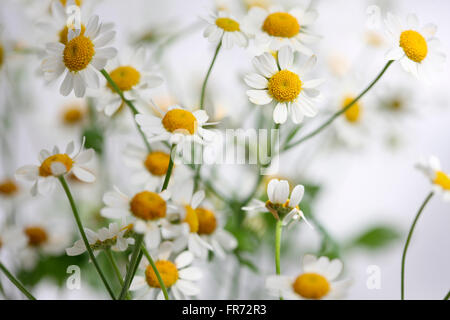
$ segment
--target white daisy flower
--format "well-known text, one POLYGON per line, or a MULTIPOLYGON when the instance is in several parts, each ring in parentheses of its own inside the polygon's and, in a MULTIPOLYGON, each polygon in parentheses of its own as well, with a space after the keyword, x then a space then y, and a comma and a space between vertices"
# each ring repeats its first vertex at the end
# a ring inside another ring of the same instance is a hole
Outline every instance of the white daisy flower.
POLYGON ((292 300, 317 299, 337 299, 341 298, 345 295, 346 291, 350 284, 349 280, 336 281, 343 268, 342 262, 338 259, 330 260, 323 256, 319 258, 312 255, 305 255, 303 258, 303 272, 296 277, 277 275, 269 276, 266 280, 266 287, 271 295, 278 297, 280 296, 285 299, 292 300))
POLYGON ((428 78, 430 71, 437 70, 444 62, 446 57, 444 53, 440 51, 438 39, 434 36, 437 30, 436 24, 428 24, 422 27, 420 25, 417 16, 413 14, 409 14, 405 21, 388 12, 385 22, 390 37, 392 41, 392 47, 386 54, 386 59, 391 60, 398 60, 405 71, 412 73, 416 77, 423 77, 428 78))
POLYGON ((248 41, 246 35, 241 31, 240 24, 232 17, 225 11, 220 11, 217 13, 210 13, 205 19, 210 25, 205 30, 203 34, 210 42, 214 43, 218 43, 222 40, 222 45, 227 49, 232 48, 234 44, 235 44, 241 47, 245 47, 248 45, 248 41))
POLYGON ((318 40, 319 37, 311 33, 309 29, 317 18, 318 14, 315 10, 307 10, 303 8, 297 7, 287 11, 283 10, 280 6, 272 6, 267 10, 260 7, 254 7, 250 9, 248 14, 243 23, 243 30, 247 33, 255 38, 256 45, 270 50, 277 51, 283 46, 287 45, 294 50, 301 52, 309 56, 313 54, 312 50, 306 46, 318 40))
MULTIPOLYGON (((146 90, 160 86, 164 82, 162 78, 154 73, 154 67, 151 63, 146 50, 141 48, 132 54, 130 53, 126 54, 123 60, 113 59, 107 70, 111 78, 122 92, 127 100, 137 100, 141 99, 146 90)), ((117 112, 123 103, 122 99, 115 91, 109 83, 106 84, 99 100, 99 109, 104 111, 107 116, 111 116, 117 112)))
MULTIPOLYGON (((164 242, 161 245, 156 256, 155 264, 165 286, 171 295, 177 300, 182 300, 193 297, 199 294, 200 290, 196 283, 202 276, 202 272, 199 268, 191 266, 194 259, 193 254, 188 251, 181 252, 172 262, 169 258, 173 250, 171 242, 164 242)), ((142 290, 143 291, 139 296, 140 299, 154 299, 155 295, 159 300, 165 299, 160 289, 160 285, 153 268, 144 257, 139 268, 145 272, 144 276, 135 276, 130 286, 130 291, 142 290)))
POLYGON ((431 156, 427 159, 423 159, 416 164, 416 168, 423 172, 430 180, 433 186, 433 191, 438 194, 442 195, 444 201, 450 201, 450 175, 446 173, 442 170, 440 160, 435 156, 431 156))
POLYGON ((290 189, 288 180, 271 179, 267 187, 267 194, 269 200, 265 203, 257 199, 252 199, 250 205, 242 208, 245 211, 261 211, 270 212, 277 220, 282 218, 283 225, 287 225, 291 222, 302 218, 310 226, 299 206, 304 194, 304 185, 299 185, 295 186, 291 193, 290 198, 289 195, 290 189))
POLYGON ((73 141, 68 144, 63 154, 61 153, 59 148, 55 146, 52 152, 44 149, 40 151, 39 156, 40 165, 26 165, 16 170, 16 179, 22 179, 35 182, 34 183, 31 189, 31 194, 35 197, 38 193, 47 194, 53 189, 58 177, 71 172, 81 181, 91 183, 95 181, 95 176, 85 165, 93 158, 95 153, 93 149, 83 150, 85 138, 83 138, 82 144, 78 152, 74 153, 75 149, 73 141))
POLYGON ((293 70, 294 56, 292 49, 288 46, 284 46, 278 51, 276 59, 271 53, 265 53, 252 59, 254 66, 259 73, 253 73, 246 76, 244 80, 253 89, 246 92, 251 102, 258 105, 266 105, 273 102, 275 106, 273 113, 273 118, 275 123, 284 123, 287 119, 289 113, 293 122, 297 124, 303 121, 304 116, 313 117, 318 113, 315 104, 321 93, 315 88, 323 82, 323 79, 305 80, 304 77, 311 69, 315 65, 317 60, 316 56, 311 56, 301 68, 297 72, 293 70))
POLYGON ((134 231, 145 234, 144 239, 146 246, 150 249, 157 248, 161 241, 161 234, 160 227, 166 223, 165 219, 167 212, 167 201, 170 195, 167 189, 159 194, 148 190, 141 191, 132 197, 128 196, 115 187, 114 190, 105 193, 103 200, 106 206, 101 211, 101 215, 107 218, 114 219, 121 219, 124 221, 134 218, 132 222, 134 225, 134 231))
POLYGON ((92 16, 89 21, 83 34, 82 29, 68 31, 68 41, 65 45, 59 42, 50 43, 46 45, 46 50, 47 54, 43 61, 41 66, 45 79, 50 82, 55 80, 65 73, 64 80, 61 85, 60 89, 60 93, 66 97, 74 90, 76 97, 84 97, 87 88, 93 88, 95 89, 99 87, 99 77, 97 71, 102 70, 105 66, 108 60, 114 58, 117 53, 117 49, 110 47, 105 47, 111 42, 115 36, 115 31, 111 31, 111 24, 105 25, 99 23, 99 16, 92 16))

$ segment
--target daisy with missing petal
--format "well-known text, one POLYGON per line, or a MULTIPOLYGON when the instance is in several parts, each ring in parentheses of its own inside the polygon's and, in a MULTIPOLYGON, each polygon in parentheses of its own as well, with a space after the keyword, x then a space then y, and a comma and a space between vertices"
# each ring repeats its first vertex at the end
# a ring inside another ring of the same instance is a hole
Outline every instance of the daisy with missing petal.
POLYGON ((272 179, 269 183, 267 188, 268 200, 266 203, 256 199, 252 200, 249 206, 243 207, 242 210, 249 211, 269 211, 277 220, 282 219, 283 225, 286 225, 293 221, 297 220, 301 218, 309 225, 303 213, 299 208, 299 204, 303 197, 304 193, 304 186, 300 185, 295 186, 291 193, 290 198, 289 196, 290 188, 287 180, 272 179))
MULTIPOLYGON (((202 276, 201 270, 191 265, 195 257, 189 251, 185 251, 176 256, 174 260, 170 259, 173 249, 173 245, 169 242, 165 242, 161 244, 156 256, 155 264, 158 271, 166 288, 173 297, 177 300, 182 300, 193 297, 199 294, 200 290, 196 283, 202 276)), ((131 291, 142 290, 139 296, 142 299, 154 299, 156 295, 158 300, 163 300, 164 298, 159 281, 151 265, 150 265, 144 257, 139 267, 144 272, 144 276, 135 276, 130 286, 131 291)))
POLYGON ((301 68, 297 72, 293 70, 294 57, 293 50, 289 47, 285 46, 280 49, 275 57, 269 53, 265 53, 252 59, 254 66, 259 73, 255 73, 247 75, 244 80, 253 89, 247 91, 247 95, 252 103, 259 105, 275 104, 275 108, 273 112, 273 118, 275 123, 283 123, 287 120, 288 112, 293 122, 297 124, 302 122, 304 117, 313 117, 317 114, 316 103, 320 93, 316 88, 323 82, 321 79, 305 80, 304 77, 316 63, 316 56, 311 56, 301 68))
POLYGON ((267 10, 260 7, 252 7, 244 21, 243 26, 244 31, 255 38, 256 45, 274 51, 279 50, 282 46, 287 45, 293 49, 309 56, 313 54, 312 50, 307 47, 307 45, 318 40, 319 37, 310 33, 310 27, 315 21, 318 15, 316 11, 312 10, 308 10, 299 7, 286 11, 282 8, 278 6, 273 6, 267 10))
POLYGON ((269 276, 266 280, 266 287, 271 295, 279 297, 280 295, 285 299, 291 300, 318 299, 337 299, 342 298, 345 294, 347 289, 350 284, 350 280, 344 280, 336 281, 336 279, 342 271, 343 265, 339 259, 330 260, 325 256, 318 258, 312 255, 305 255, 303 258, 303 272, 296 277, 277 275, 269 276))
POLYGON ((150 249, 157 248, 161 241, 161 234, 160 227, 166 223, 165 219, 167 212, 167 201, 169 197, 169 193, 167 190, 160 193, 153 192, 149 190, 144 190, 136 194, 132 197, 128 196, 115 187, 113 191, 106 192, 102 200, 106 206, 101 211, 101 215, 107 218, 114 219, 120 219, 124 222, 133 217, 134 231, 145 234, 144 239, 146 246, 150 249))
MULTIPOLYGON (((123 92, 125 99, 130 100, 139 100, 147 89, 153 88, 162 84, 163 79, 151 70, 155 68, 151 64, 146 50, 140 47, 134 54, 128 53, 123 60, 114 59, 107 70, 111 79, 115 82, 119 89, 123 92)), ((123 103, 122 98, 117 94, 112 86, 108 83, 106 83, 99 104, 99 108, 104 111, 107 116, 111 116, 116 113, 123 103)))
POLYGON ((446 56, 439 49, 439 41, 434 36, 438 28, 433 24, 428 24, 422 27, 420 25, 417 16, 413 14, 409 14, 405 21, 388 12, 385 22, 392 41, 392 48, 387 52, 386 57, 389 60, 398 60, 405 71, 412 73, 415 77, 423 77, 428 78, 430 71, 437 70, 444 63, 446 56))
POLYGON ((69 143, 62 154, 57 146, 55 146, 52 152, 44 149, 39 153, 39 157, 40 165, 26 165, 16 170, 16 179, 22 179, 34 182, 30 192, 35 197, 38 193, 47 194, 53 189, 58 177, 71 172, 81 181, 91 183, 95 181, 95 176, 85 165, 93 158, 95 153, 93 149, 83 150, 85 139, 84 137, 82 144, 78 152, 74 153, 75 149, 74 142, 69 143))
POLYGON ((217 13, 212 13, 208 15, 205 19, 210 25, 205 30, 203 34, 210 42, 215 43, 222 41, 222 45, 227 49, 231 48, 235 44, 241 47, 245 47, 248 45, 248 41, 246 35, 241 31, 240 24, 232 17, 225 11, 220 11, 217 13))
POLYGON ((105 66, 108 60, 116 56, 117 50, 111 47, 105 47, 111 42, 115 36, 115 31, 110 30, 110 25, 102 25, 99 21, 98 15, 90 18, 90 19, 83 34, 82 29, 75 30, 69 29, 68 34, 67 45, 60 42, 50 43, 46 45, 46 56, 43 61, 41 66, 45 79, 50 82, 55 80, 64 74, 64 79, 60 88, 60 93, 65 96, 69 95, 73 90, 77 97, 84 97, 87 88, 93 88, 95 89, 99 87, 99 77, 97 71, 102 70, 105 66))
POLYGON ((441 164, 438 158, 434 156, 431 156, 427 159, 423 159, 418 163, 416 164, 416 168, 423 172, 430 180, 433 187, 433 191, 437 193, 442 195, 444 201, 450 201, 450 175, 444 172, 441 167, 441 164))

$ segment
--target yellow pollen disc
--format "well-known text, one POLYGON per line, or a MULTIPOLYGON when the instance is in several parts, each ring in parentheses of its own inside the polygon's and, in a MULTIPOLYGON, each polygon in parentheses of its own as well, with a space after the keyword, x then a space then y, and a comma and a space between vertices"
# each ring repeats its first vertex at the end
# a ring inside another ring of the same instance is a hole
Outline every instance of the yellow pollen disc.
POLYGON ((197 121, 193 114, 187 110, 179 109, 172 109, 166 113, 163 119, 162 118, 162 123, 165 129, 170 132, 177 132, 193 134, 195 133, 197 125, 197 121))
POLYGON ((206 234, 208 235, 214 232, 217 226, 217 221, 215 216, 213 212, 209 210, 202 208, 197 208, 196 211, 198 219, 199 225, 198 230, 198 234, 206 234))
MULTIPOLYGON (((141 75, 136 69, 130 66, 121 66, 111 71, 110 76, 115 83, 116 83, 120 90, 124 91, 128 91, 132 89, 132 88, 139 83, 141 75)), ((112 87, 108 82, 107 86, 114 92, 116 91, 112 87)))
POLYGON ((289 38, 296 36, 300 30, 300 25, 295 17, 288 13, 282 12, 273 13, 268 15, 263 24, 262 29, 267 33, 272 36, 278 37, 289 38))
POLYGON ((310 299, 320 299, 328 293, 330 289, 330 285, 327 279, 320 274, 312 273, 304 273, 297 277, 293 285, 293 288, 295 292, 305 298, 310 299))
MULTIPOLYGON (((68 34, 69 30, 67 26, 67 24, 59 33, 59 40, 62 44, 66 45, 68 41, 68 34)), ((84 35, 86 27, 82 24, 81 25, 81 29, 80 34, 83 35, 84 35)), ((73 30, 74 28, 75 27, 70 28, 73 30)))
POLYGON ((150 173, 157 176, 164 176, 166 173, 168 169, 170 159, 170 155, 164 152, 159 151, 155 151, 150 153, 149 153, 144 163, 145 166, 150 173))
POLYGON ((135 195, 130 202, 130 210, 134 216, 144 220, 153 220, 165 217, 166 215, 166 202, 156 193, 148 191, 143 191, 135 195))
MULTIPOLYGON (((166 288, 168 288, 175 284, 179 277, 177 268, 174 263, 166 260, 159 260, 155 262, 156 268, 157 269, 166 288)), ((149 286, 155 288, 161 288, 160 284, 156 275, 151 265, 148 265, 145 271, 146 280, 149 286)))
POLYGON ((215 22, 217 26, 225 31, 230 32, 240 31, 240 27, 239 23, 232 19, 223 17, 221 18, 217 18, 215 22))
POLYGON ((4 58, 4 50, 2 45, 0 45, 0 68, 3 64, 4 58))
POLYGON ((65 47, 63 53, 63 61, 65 65, 71 72, 76 72, 80 71, 84 69, 88 66, 95 54, 94 43, 88 38, 83 35, 79 35, 68 42, 65 47))
POLYGON ((66 109, 63 114, 62 117, 63 122, 68 125, 72 125, 80 122, 83 118, 84 113, 82 109, 76 106, 74 106, 66 109))
POLYGON ((52 175, 51 165, 56 162, 62 163, 66 168, 67 173, 72 168, 73 164, 73 160, 66 154, 57 154, 49 157, 44 160, 39 168, 39 175, 43 177, 47 177, 51 175, 52 175))
POLYGON ((438 171, 437 170, 435 179, 433 181, 434 184, 438 185, 444 189, 445 190, 450 190, 450 177, 445 173, 441 171, 438 171))
POLYGON ((10 179, 3 180, 5 181, 0 182, 0 194, 7 195, 9 195, 7 196, 15 194, 18 190, 18 187, 14 181, 10 179))
POLYGON ((25 234, 28 238, 28 244, 31 246, 39 246, 43 244, 48 240, 48 236, 46 231, 42 228, 37 226, 31 226, 33 227, 29 227, 25 228, 24 232, 25 234))
POLYGON ((415 62, 420 63, 427 56, 428 50, 427 43, 425 39, 421 34, 416 31, 411 30, 407 30, 402 32, 400 36, 400 45, 409 59, 415 62))
POLYGON ((199 221, 198 216, 196 212, 190 205, 186 205, 185 208, 186 212, 186 216, 185 217, 184 222, 188 223, 190 230, 191 233, 195 233, 198 232, 199 228, 199 221))
MULTIPOLYGON (((350 108, 346 110, 344 114, 346 119, 351 123, 355 123, 358 122, 361 116, 361 106, 359 102, 355 102, 350 108)), ((354 100, 354 97, 348 96, 343 99, 342 105, 342 109, 343 108, 354 100)))
POLYGON ((268 91, 271 96, 279 102, 289 102, 293 101, 297 98, 301 91, 302 87, 302 83, 298 75, 290 71, 286 70, 282 70, 273 75, 269 80, 268 87, 268 91))

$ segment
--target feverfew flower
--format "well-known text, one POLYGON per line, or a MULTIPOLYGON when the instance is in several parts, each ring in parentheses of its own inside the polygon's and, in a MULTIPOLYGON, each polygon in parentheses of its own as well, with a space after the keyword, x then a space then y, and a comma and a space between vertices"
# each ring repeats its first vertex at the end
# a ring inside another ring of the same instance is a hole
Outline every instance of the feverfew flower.
POLYGON ((212 13, 208 15, 205 19, 210 25, 205 30, 203 34, 210 42, 215 43, 222 41, 222 45, 227 49, 231 48, 235 44, 241 47, 245 47, 248 45, 248 41, 246 35, 241 31, 240 24, 232 17, 225 11, 220 11, 217 13, 212 13))
POLYGON ((434 156, 431 156, 427 159, 423 159, 418 163, 416 164, 416 168, 423 172, 430 180, 433 186, 433 191, 437 193, 442 195, 444 201, 450 201, 450 175, 446 173, 442 170, 440 162, 438 158, 434 156))

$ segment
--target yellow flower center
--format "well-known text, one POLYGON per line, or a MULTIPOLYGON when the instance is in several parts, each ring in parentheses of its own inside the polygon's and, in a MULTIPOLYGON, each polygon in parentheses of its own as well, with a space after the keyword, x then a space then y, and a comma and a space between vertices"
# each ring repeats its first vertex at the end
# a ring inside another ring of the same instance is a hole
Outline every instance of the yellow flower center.
POLYGON ((209 210, 202 208, 197 208, 196 211, 198 219, 199 224, 198 231, 199 234, 206 234, 208 235, 214 232, 217 226, 217 221, 215 216, 213 212, 209 210))
POLYGON ((164 176, 166 173, 168 169, 170 159, 170 155, 164 152, 159 151, 155 151, 150 153, 149 153, 144 163, 145 166, 150 173, 156 176, 164 176))
MULTIPOLYGON (((68 39, 68 35, 69 29, 66 24, 66 26, 59 32, 59 40, 61 44, 67 45, 68 39)), ((81 25, 81 29, 80 34, 83 35, 84 35, 86 27, 82 24, 81 25)), ((72 26, 71 29, 74 30, 75 28, 76 27, 72 26)))
MULTIPOLYGON (((177 268, 174 263, 166 260, 159 260, 155 262, 156 268, 157 269, 166 288, 168 288, 175 284, 179 277, 177 268)), ((156 275, 150 264, 145 271, 146 280, 149 286, 155 288, 161 288, 160 284, 156 275)))
POLYGON ((268 87, 268 91, 271 96, 280 102, 289 102, 293 101, 297 98, 300 93, 302 89, 302 83, 298 75, 290 71, 286 70, 282 70, 273 75, 269 80, 268 87))
POLYGON ((163 119, 162 118, 162 123, 165 129, 170 132, 182 131, 184 133, 188 133, 192 135, 196 130, 197 125, 197 121, 193 114, 187 110, 179 109, 172 109, 166 113, 163 119))
POLYGON ((73 160, 66 154, 56 154, 49 157, 44 160, 39 168, 39 175, 43 177, 47 177, 51 175, 53 175, 52 172, 51 165, 56 162, 58 162, 62 164, 66 167, 66 172, 69 172, 73 165, 73 160))
POLYGON ((425 39, 421 34, 416 31, 411 30, 407 30, 402 32, 400 36, 400 45, 409 59, 415 62, 419 63, 427 56, 428 50, 427 43, 425 39))
POLYGON ((2 45, 0 45, 0 68, 3 64, 4 58, 4 50, 2 45))
MULTIPOLYGON (((82 0, 75 0, 75 4, 80 7, 82 4, 82 0)), ((65 6, 66 6, 67 0, 59 0, 62 5, 65 6)))
POLYGON ((63 53, 63 61, 65 65, 70 71, 75 72, 81 71, 87 67, 95 54, 94 45, 92 41, 87 37, 83 35, 79 35, 68 42, 65 47, 63 53))
POLYGON ((402 109, 403 107, 403 101, 399 99, 392 99, 394 100, 390 101, 389 105, 391 109, 397 111, 402 109))
POLYGON ((48 236, 46 231, 42 228, 38 226, 33 226, 25 228, 24 232, 25 234, 28 238, 28 244, 31 246, 35 247, 39 246, 43 244, 48 240, 48 236))
POLYGON ((156 193, 148 191, 143 191, 135 195, 130 202, 130 210, 134 216, 144 220, 153 220, 165 217, 166 215, 166 202, 156 193))
POLYGON ((184 221, 185 222, 189 225, 191 234, 192 233, 194 233, 198 232, 199 228, 199 221, 198 216, 196 212, 190 205, 187 205, 185 206, 186 214, 184 221))
POLYGON ((450 177, 445 173, 441 171, 438 171, 437 170, 435 180, 434 178, 433 183, 440 186, 445 190, 450 190, 450 177))
POLYGON ((68 108, 64 111, 62 119, 64 123, 68 125, 72 125, 77 123, 81 121, 83 118, 83 113, 82 109, 76 106, 68 108))
POLYGON ((289 38, 293 37, 299 33, 300 29, 300 25, 295 17, 288 13, 282 12, 272 13, 272 14, 268 15, 263 24, 262 29, 267 33, 272 36, 278 37, 289 38))
POLYGON ((232 19, 223 17, 221 18, 217 18, 215 22, 217 26, 225 31, 230 32, 240 31, 240 27, 239 23, 232 19))
POLYGON ((314 273, 304 273, 297 277, 293 285, 293 288, 295 292, 305 298, 310 299, 320 299, 328 293, 330 289, 330 285, 327 279, 321 275, 314 273))
MULTIPOLYGON (((359 102, 355 102, 350 108, 346 110, 344 114, 347 121, 351 123, 354 123, 358 122, 361 116, 361 106, 359 102)), ((354 100, 354 97, 348 96, 343 99, 342 105, 342 109, 354 100)))
POLYGON ((0 194, 6 195, 9 196, 14 194, 18 191, 18 187, 14 181, 10 179, 3 180, 5 181, 0 182, 0 194))
MULTIPOLYGON (((121 66, 111 71, 110 76, 115 83, 116 83, 120 90, 124 91, 128 91, 132 89, 132 88, 139 83, 141 75, 136 69, 130 66, 121 66)), ((114 92, 116 91, 112 87, 108 82, 107 86, 114 92)))

